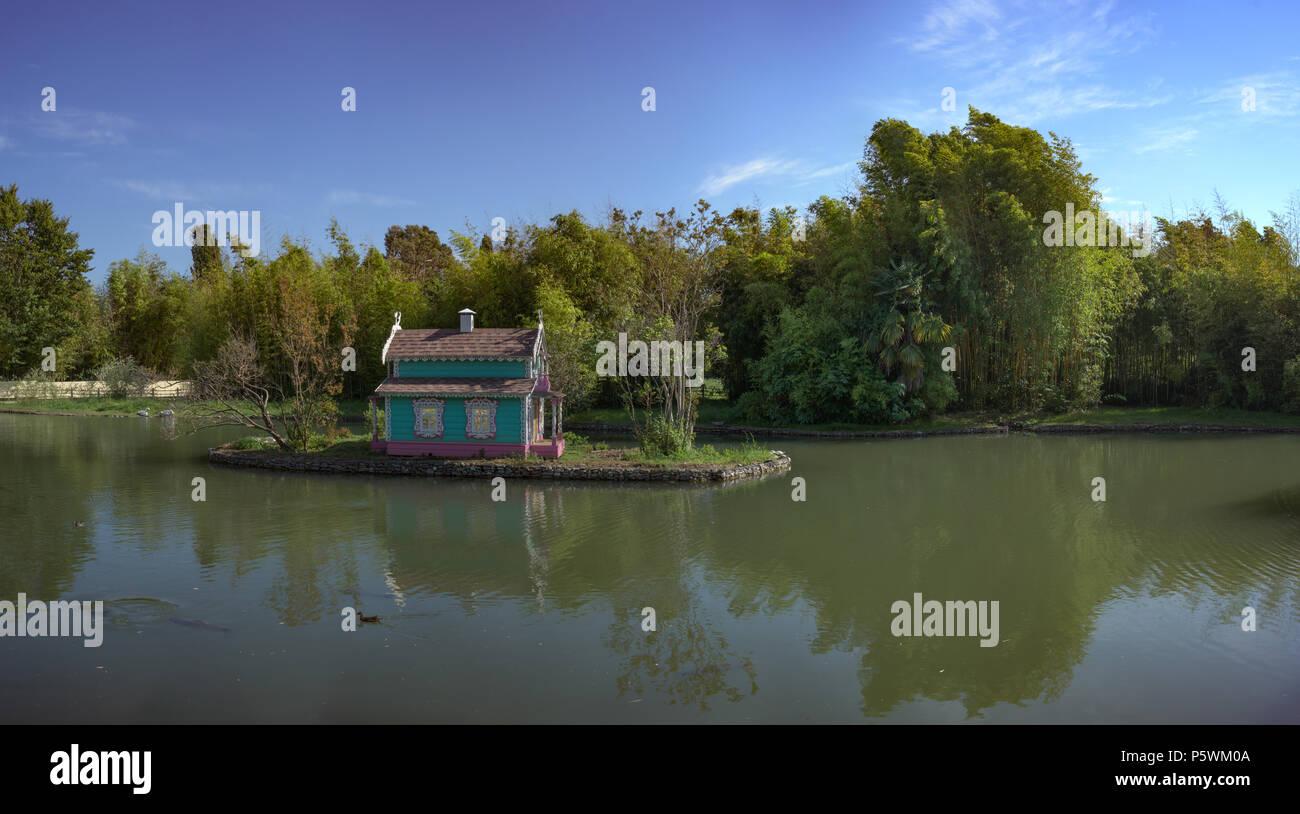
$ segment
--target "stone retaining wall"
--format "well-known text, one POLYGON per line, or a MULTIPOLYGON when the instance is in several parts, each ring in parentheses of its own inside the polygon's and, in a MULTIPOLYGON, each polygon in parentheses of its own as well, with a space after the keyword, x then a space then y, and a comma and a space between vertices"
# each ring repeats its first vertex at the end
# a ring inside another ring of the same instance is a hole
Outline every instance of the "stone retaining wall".
MULTIPOLYGON (((1024 432, 1045 434, 1092 433, 1154 433, 1165 434, 1188 433, 1300 433, 1300 426, 1240 426, 1206 425, 1144 424, 1139 423, 1066 425, 1060 424, 1043 424, 1029 425, 1014 423, 1007 425, 928 429, 924 430, 868 430, 856 431, 810 430, 795 428, 771 428, 727 426, 698 426, 696 434, 738 435, 752 435, 756 437, 858 438, 909 438, 964 435, 1005 434, 1012 432, 1024 432)), ((566 429, 578 433, 594 433, 631 434, 630 427, 615 425, 566 423, 566 429)))
POLYGON ((637 464, 567 464, 563 462, 517 462, 388 457, 360 458, 258 451, 225 450, 213 448, 208 451, 209 462, 222 465, 296 472, 485 478, 498 477, 567 480, 713 482, 763 476, 791 468, 791 459, 783 453, 774 451, 772 457, 765 461, 742 465, 686 465, 675 467, 659 467, 637 464))

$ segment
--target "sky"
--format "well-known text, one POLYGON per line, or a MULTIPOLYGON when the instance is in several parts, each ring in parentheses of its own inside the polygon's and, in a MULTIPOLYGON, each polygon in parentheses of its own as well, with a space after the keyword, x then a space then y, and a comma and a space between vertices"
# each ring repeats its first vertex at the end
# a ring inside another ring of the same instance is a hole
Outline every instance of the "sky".
POLYGON ((738 205, 805 207, 820 196, 850 193, 871 127, 881 118, 903 118, 926 133, 963 125, 969 104, 1009 122, 1070 138, 1111 211, 1180 216, 1213 206, 1216 191, 1231 208, 1264 225, 1300 187, 1300 5, 1293 2, 1014 2, 1003 0, 916 2, 515 2, 473 3, 378 2, 246 3, 235 0, 216 4, 41 2, 9 5, 0 32, 0 185, 18 184, 20 197, 49 199, 94 256, 91 280, 102 282, 111 262, 152 250, 182 274, 190 267, 189 249, 154 246, 155 213, 174 209, 258 212, 262 252, 274 252, 283 235, 326 249, 326 227, 336 217, 355 243, 380 246, 389 225, 425 224, 449 240, 451 230, 491 232, 494 219, 541 222, 571 209, 596 220, 611 206, 648 212, 691 205, 701 196, 725 212, 738 205), (344 88, 355 89, 355 110, 344 111, 344 88))

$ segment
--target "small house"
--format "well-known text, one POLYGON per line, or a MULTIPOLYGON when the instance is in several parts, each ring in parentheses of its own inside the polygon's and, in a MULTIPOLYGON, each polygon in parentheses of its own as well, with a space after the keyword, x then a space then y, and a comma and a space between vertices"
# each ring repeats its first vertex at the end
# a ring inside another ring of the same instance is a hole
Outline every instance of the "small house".
POLYGON ((536 329, 475 328, 475 312, 467 308, 461 311, 459 329, 401 329, 399 312, 381 354, 388 374, 369 399, 385 415, 383 439, 378 436, 377 420, 372 419, 372 449, 399 456, 492 457, 515 455, 557 458, 563 453, 562 416, 563 394, 550 390, 548 355, 540 310, 536 329))

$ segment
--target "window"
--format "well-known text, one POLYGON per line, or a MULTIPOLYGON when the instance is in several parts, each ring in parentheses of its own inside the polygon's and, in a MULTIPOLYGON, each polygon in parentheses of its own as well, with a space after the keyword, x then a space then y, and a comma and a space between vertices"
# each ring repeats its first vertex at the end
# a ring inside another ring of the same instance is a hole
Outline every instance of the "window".
POLYGON ((475 439, 493 439, 496 435, 495 415, 497 408, 497 402, 492 399, 473 399, 465 402, 466 420, 466 436, 475 439))
POLYGON ((443 418, 445 402, 438 399, 427 398, 414 401, 414 431, 416 436, 422 438, 442 438, 444 429, 443 418))

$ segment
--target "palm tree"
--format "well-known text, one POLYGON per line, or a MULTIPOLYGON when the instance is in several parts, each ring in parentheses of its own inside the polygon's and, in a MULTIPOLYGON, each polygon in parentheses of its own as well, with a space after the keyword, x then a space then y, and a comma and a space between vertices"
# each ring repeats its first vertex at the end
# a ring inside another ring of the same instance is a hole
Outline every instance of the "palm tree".
POLYGON ((928 311, 929 305, 924 292, 924 280, 927 275, 910 257, 899 262, 891 262, 890 268, 877 276, 875 283, 877 295, 890 308, 880 328, 868 335, 867 349, 876 354, 884 372, 889 375, 897 369, 897 381, 908 393, 915 392, 924 384, 925 363, 922 345, 944 341, 950 336, 951 328, 940 316, 928 311))

